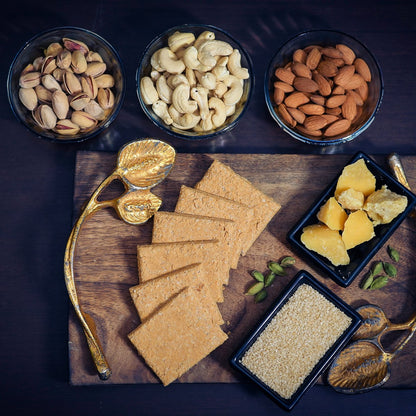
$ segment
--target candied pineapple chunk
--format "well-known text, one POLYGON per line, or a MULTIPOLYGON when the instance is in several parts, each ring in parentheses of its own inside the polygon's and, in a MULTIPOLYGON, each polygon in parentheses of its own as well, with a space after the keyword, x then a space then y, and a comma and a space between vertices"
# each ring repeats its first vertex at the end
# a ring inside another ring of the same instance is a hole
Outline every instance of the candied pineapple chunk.
POLYGON ((349 214, 348 218, 344 225, 344 230, 342 234, 342 239, 344 243, 347 250, 352 248, 360 244, 369 240, 375 236, 373 224, 366 214, 363 210, 359 210, 349 214))
POLYGON ((386 224, 391 222, 392 220, 406 209, 408 201, 406 196, 398 194, 389 190, 385 184, 382 188, 369 195, 365 203, 364 208, 367 212, 369 216, 373 221, 374 226, 380 224, 386 224))
POLYGON ((310 250, 314 251, 328 259, 334 266, 349 264, 350 260, 343 241, 338 231, 332 230, 324 224, 314 224, 304 227, 300 238, 303 244, 310 250))
POLYGON ((342 208, 354 211, 358 210, 363 208, 364 200, 364 195, 363 193, 352 188, 349 188, 340 193, 338 197, 338 202, 341 204, 342 208))
POLYGON ((332 230, 344 230, 344 224, 348 216, 347 214, 334 197, 331 197, 320 209, 317 215, 318 220, 325 224, 332 230))
POLYGON ((375 177, 368 169, 364 160, 365 159, 358 159, 357 161, 349 165, 345 166, 338 180, 335 192, 335 196, 338 200, 339 195, 344 191, 350 188, 363 193, 365 197, 369 195, 375 191, 376 181, 375 177))

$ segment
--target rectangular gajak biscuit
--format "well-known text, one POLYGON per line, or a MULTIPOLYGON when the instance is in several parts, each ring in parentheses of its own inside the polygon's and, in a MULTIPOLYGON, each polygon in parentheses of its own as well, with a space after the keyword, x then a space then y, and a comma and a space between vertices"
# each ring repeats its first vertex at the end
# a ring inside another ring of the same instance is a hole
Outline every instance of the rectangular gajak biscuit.
POLYGON ((244 249, 245 254, 273 217, 279 210, 282 206, 258 189, 250 182, 245 178, 239 175, 228 166, 215 159, 201 180, 194 188, 202 190, 242 203, 254 209, 254 216, 250 226, 251 234, 249 239, 247 239, 244 249))
POLYGON ((208 355, 219 346, 228 338, 218 325, 213 322, 204 305, 204 300, 197 289, 189 287, 178 294, 148 319, 128 335, 129 338, 139 353, 165 386, 171 383, 208 355))
POLYGON ((216 303, 212 296, 211 288, 205 284, 206 280, 205 270, 200 263, 191 265, 155 278, 130 288, 130 293, 140 318, 142 322, 147 319, 159 308, 171 298, 185 288, 191 286, 199 288, 201 295, 205 297, 207 307, 216 323, 222 324, 223 320, 216 303))
POLYGON ((239 243, 239 252, 234 253, 237 257, 237 261, 243 250, 249 229, 249 225, 253 217, 253 209, 248 206, 224 197, 182 185, 177 203, 175 208, 175 212, 199 215, 230 219, 236 222, 237 230, 237 240, 239 243))
POLYGON ((161 275, 194 263, 202 263, 206 273, 207 284, 213 289, 213 293, 216 293, 215 299, 218 303, 223 301, 223 284, 228 283, 229 271, 229 267, 217 258, 217 254, 220 249, 220 245, 218 240, 202 240, 200 241, 170 242, 166 243, 156 243, 144 245, 138 245, 137 252, 139 282, 142 283, 161 275))
POLYGON ((187 241, 206 239, 216 239, 220 242, 221 248, 218 253, 218 257, 232 268, 236 268, 237 264, 233 260, 231 253, 235 253, 236 247, 236 225, 234 221, 225 219, 200 216, 189 214, 182 214, 173 212, 159 211, 154 214, 153 224, 152 241, 154 243, 164 242, 187 241))

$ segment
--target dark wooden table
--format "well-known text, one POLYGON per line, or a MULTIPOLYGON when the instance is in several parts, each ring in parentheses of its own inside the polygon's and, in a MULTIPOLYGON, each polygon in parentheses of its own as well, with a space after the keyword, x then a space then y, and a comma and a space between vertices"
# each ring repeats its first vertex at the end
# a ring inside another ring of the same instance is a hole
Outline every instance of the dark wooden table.
MULTIPOLYGON (((160 385, 130 385, 74 387, 69 384, 68 365, 68 316, 69 304, 63 277, 63 252, 72 225, 73 188, 75 157, 78 150, 108 151, 115 152, 125 143, 140 137, 154 137, 167 141, 179 152, 214 153, 253 153, 330 154, 335 153, 352 154, 359 150, 372 154, 386 155, 393 151, 410 155, 416 155, 416 114, 414 96, 416 92, 416 7, 411 0, 388 1, 354 0, 348 1, 229 1, 191 2, 178 0, 174 2, 105 1, 73 1, 69 2, 8 2, 0 14, 1 83, 3 90, 0 100, 0 173, 2 180, 0 271, 1 280, 0 313, 0 406, 3 414, 58 415, 217 415, 282 414, 286 413, 249 384, 174 384, 165 389, 160 385), (374 123, 353 142, 337 147, 312 147, 296 142, 278 128, 268 113, 263 96, 263 76, 269 61, 279 45, 303 29, 336 28, 357 37, 375 54, 383 70, 385 89, 383 103, 374 123), (103 36, 119 51, 127 75, 127 91, 123 107, 117 119, 107 131, 89 141, 78 144, 55 144, 34 136, 13 117, 5 93, 8 68, 15 54, 24 42, 41 30, 69 25, 87 28, 103 36), (175 139, 157 129, 145 116, 139 106, 135 90, 135 73, 141 54, 148 42, 165 29, 183 23, 205 23, 221 27, 239 39, 253 59, 256 80, 254 93, 248 111, 235 129, 212 140, 193 142, 175 139)), ((416 391, 412 389, 383 389, 357 396, 342 395, 325 386, 314 386, 291 413, 313 415, 416 414, 416 391)), ((416 356, 408 363, 416 370, 416 356)))

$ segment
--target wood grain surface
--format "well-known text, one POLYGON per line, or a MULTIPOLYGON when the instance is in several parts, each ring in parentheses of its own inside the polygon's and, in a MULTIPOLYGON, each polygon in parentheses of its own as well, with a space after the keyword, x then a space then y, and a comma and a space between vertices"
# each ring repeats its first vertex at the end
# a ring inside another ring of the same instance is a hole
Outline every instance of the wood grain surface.
MULTIPOLYGON (((201 178, 213 160, 217 159, 228 165, 283 206, 245 256, 241 257, 237 269, 231 271, 229 284, 224 293, 225 301, 219 305, 225 321, 223 328, 230 336, 225 343, 178 380, 183 383, 227 383, 239 381, 239 377, 228 364, 229 357, 289 282, 300 269, 306 269, 354 308, 370 302, 381 307, 392 322, 405 322, 416 309, 415 249, 416 245, 416 221, 408 217, 373 260, 388 260, 387 245, 392 245, 400 252, 401 258, 398 268, 398 276, 382 290, 364 291, 358 287, 369 267, 347 288, 342 288, 321 273, 315 266, 304 261, 293 251, 285 239, 289 230, 350 159, 351 155, 191 154, 178 154, 175 165, 169 177, 151 191, 163 199, 162 210, 170 211, 174 209, 181 185, 194 186, 201 178), (253 268, 264 272, 268 261, 277 260, 286 255, 296 256, 296 265, 283 277, 279 277, 270 288, 268 298, 262 304, 255 304, 252 297, 243 295, 253 280, 249 273, 253 268)), ((128 288, 138 283, 136 251, 137 245, 151 243, 152 221, 140 226, 124 224, 110 208, 95 214, 84 224, 77 245, 74 269, 78 293, 83 310, 94 318, 100 340, 113 373, 109 380, 101 382, 95 372, 82 330, 72 310, 69 319, 70 380, 73 385, 142 383, 159 383, 158 379, 146 365, 127 338, 127 334, 140 324, 128 288)), ((74 195, 74 220, 78 217, 84 204, 98 185, 115 167, 116 155, 111 153, 81 151, 77 155, 74 195)), ((384 387, 416 387, 416 336, 392 363, 392 375, 384 387)), ((402 160, 410 185, 416 188, 416 156, 403 156, 402 160)), ((121 193, 122 186, 116 183, 100 198, 105 199, 121 193)), ((374 159, 386 168, 386 157, 380 156, 374 159)))

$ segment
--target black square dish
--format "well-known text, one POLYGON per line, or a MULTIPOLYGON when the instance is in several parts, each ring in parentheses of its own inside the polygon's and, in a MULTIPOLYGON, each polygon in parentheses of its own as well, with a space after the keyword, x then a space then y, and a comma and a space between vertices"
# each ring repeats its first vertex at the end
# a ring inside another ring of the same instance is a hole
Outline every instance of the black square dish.
POLYGON ((376 178, 376 190, 380 189, 383 185, 387 186, 389 190, 398 194, 406 196, 408 200, 408 204, 405 210, 388 224, 380 224, 374 227, 375 236, 370 240, 359 245, 349 250, 350 264, 343 266, 334 266, 328 259, 305 247, 301 241, 302 230, 306 226, 318 223, 317 214, 321 207, 328 199, 334 195, 338 179, 342 172, 341 170, 329 186, 308 210, 304 217, 290 230, 287 236, 288 241, 300 252, 304 254, 319 266, 336 282, 341 286, 345 287, 349 286, 352 282, 408 215, 416 204, 416 196, 394 178, 366 154, 359 152, 346 164, 348 165, 353 163, 360 159, 364 159, 366 165, 369 170, 376 178))
POLYGON ((295 277, 244 342, 231 358, 231 365, 253 381, 281 406, 287 410, 292 409, 302 396, 312 385, 352 336, 361 323, 361 316, 353 309, 322 284, 305 271, 300 271, 295 277), (297 373, 297 378, 292 377, 297 373))

